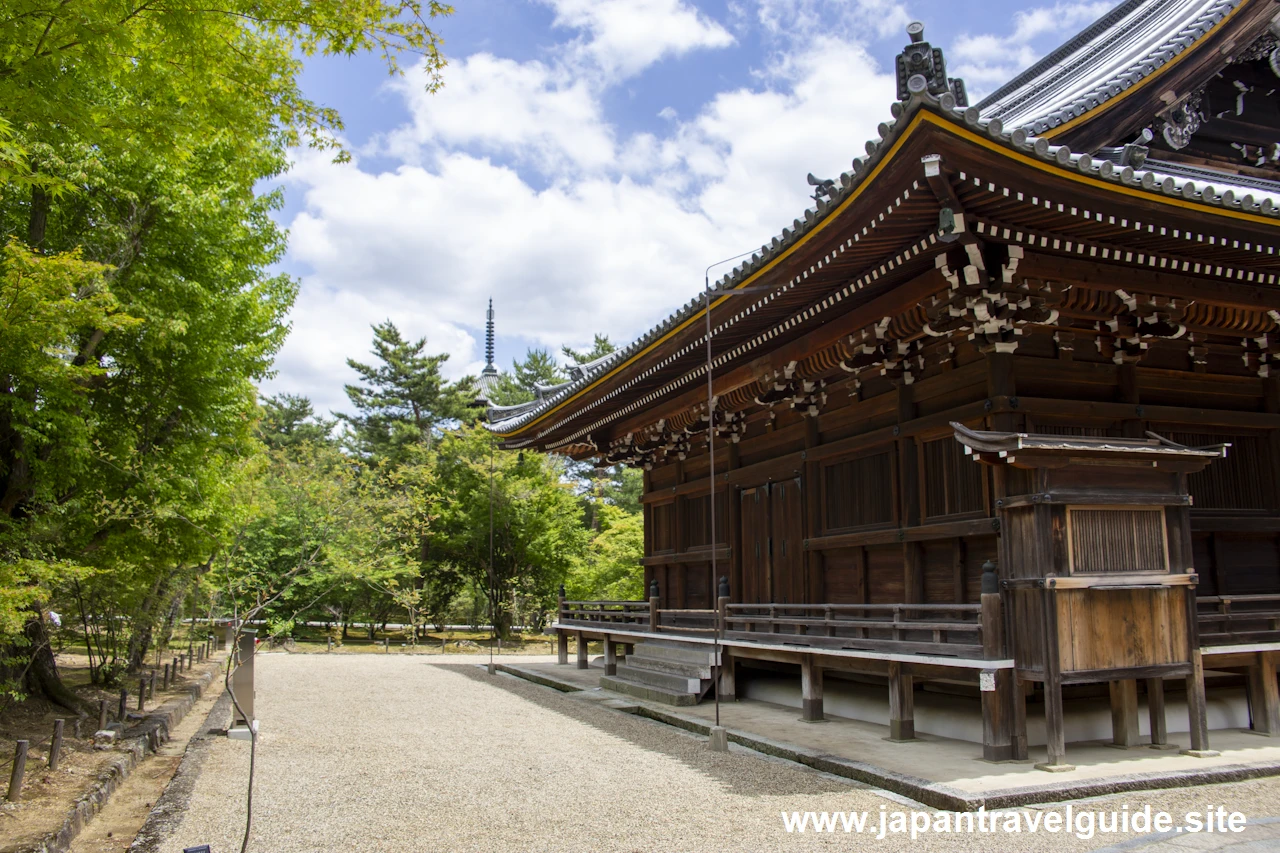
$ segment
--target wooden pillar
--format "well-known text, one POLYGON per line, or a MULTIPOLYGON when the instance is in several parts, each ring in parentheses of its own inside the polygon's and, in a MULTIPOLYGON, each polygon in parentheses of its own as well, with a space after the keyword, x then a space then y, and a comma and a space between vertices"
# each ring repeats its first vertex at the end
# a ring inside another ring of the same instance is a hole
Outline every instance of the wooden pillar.
POLYGON ((1044 623, 1044 649, 1045 671, 1044 685, 1047 759, 1044 763, 1035 765, 1038 769, 1056 772, 1075 769, 1066 762, 1065 747, 1065 732, 1058 638, 1057 597, 1054 590, 1047 588, 1043 591, 1044 623))
POLYGON ((615 676, 617 673, 617 660, 615 644, 607 634, 603 637, 604 660, 605 674, 609 676, 615 676))
POLYGON ((568 651, 569 639, 568 632, 560 628, 556 633, 558 663, 564 665, 568 665, 568 651))
POLYGON ((576 632, 577 660, 577 668, 581 670, 585 670, 589 668, 587 640, 582 631, 576 632))
POLYGON ((1111 715, 1112 719, 1113 746, 1128 748, 1139 746, 1138 692, 1136 678, 1109 681, 1111 715))
POLYGON ((1249 669, 1249 696, 1253 731, 1273 737, 1280 736, 1280 699, 1277 682, 1277 666, 1280 662, 1280 652, 1257 652, 1255 663, 1249 669))
MULTIPOLYGON (((985 356, 987 369, 987 392, 989 400, 999 397, 1009 398, 1016 396, 1014 357, 1012 353, 987 352, 985 356)), ((1008 411, 989 416, 990 429, 1001 431, 1013 431, 1016 427, 1014 415, 1008 411)))
POLYGON ((815 663, 812 655, 803 655, 801 661, 802 721, 815 722, 824 720, 823 701, 823 670, 815 663))
POLYGON ((1016 677, 1016 670, 1013 677, 1011 751, 1013 760, 1024 761, 1029 758, 1026 718, 1026 695, 1028 683, 1016 677))
POLYGON ((1168 748, 1167 722, 1166 718, 1164 684, 1163 679, 1159 677, 1146 679, 1146 688, 1151 739, 1150 747, 1155 748, 1168 748))
POLYGON ((890 717, 890 741, 905 741, 914 740, 914 702, 913 677, 902 672, 901 662, 891 661, 888 666, 890 717))
MULTIPOLYGON (((990 761, 1010 760, 1014 757, 1013 740, 1013 694, 1017 687, 1015 673, 1010 669, 983 671, 980 675, 980 691, 983 720, 983 758, 990 761)), ((989 562, 984 567, 981 601, 981 631, 984 659, 999 660, 1005 657, 1002 604, 994 564, 989 562)))

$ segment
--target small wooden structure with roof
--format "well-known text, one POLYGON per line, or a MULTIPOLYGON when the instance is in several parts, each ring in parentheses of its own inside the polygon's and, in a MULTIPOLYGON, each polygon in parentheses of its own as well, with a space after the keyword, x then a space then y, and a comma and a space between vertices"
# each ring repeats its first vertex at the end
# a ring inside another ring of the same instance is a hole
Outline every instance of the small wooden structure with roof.
MULTIPOLYGON (((1280 344, 1280 109, 1280 16, 1268 0, 1128 0, 976 106, 917 26, 899 61, 899 98, 850 170, 832 181, 813 179, 815 203, 743 264, 637 341, 521 406, 491 411, 491 427, 509 448, 528 447, 644 468, 646 602, 565 602, 556 627, 563 637, 604 638, 612 685, 684 701, 731 696, 754 666, 799 672, 805 717, 821 717, 824 675, 887 684, 892 737, 911 737, 913 697, 923 681, 968 691, 982 706, 987 758, 1026 756, 1026 703, 1041 704, 1050 723, 1095 681, 1108 684, 1118 745, 1136 742, 1139 686, 1150 708, 1163 709, 1163 689, 1189 683, 1192 750, 1208 751, 1202 691, 1244 680, 1256 731, 1280 733, 1276 678, 1280 650, 1280 376, 1270 370, 1280 344), (1121 648, 1085 647, 1108 632, 1126 638, 1121 648), (614 641, 635 647, 619 662, 614 641)), ((1061 726, 1050 738, 1048 767, 1064 764, 1061 726)), ((1163 710, 1152 737, 1163 741, 1163 710)))

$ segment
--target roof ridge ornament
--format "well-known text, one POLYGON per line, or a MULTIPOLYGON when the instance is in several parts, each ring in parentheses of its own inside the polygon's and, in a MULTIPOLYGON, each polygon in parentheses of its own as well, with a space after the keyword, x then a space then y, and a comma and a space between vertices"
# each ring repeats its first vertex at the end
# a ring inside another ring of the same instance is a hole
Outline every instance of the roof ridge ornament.
POLYGON ((896 58, 896 66, 898 97, 899 101, 907 101, 914 95, 927 92, 937 98, 948 92, 954 96, 957 107, 969 106, 963 80, 958 78, 948 78, 942 49, 924 41, 924 24, 918 21, 909 24, 906 29, 911 41, 896 58))

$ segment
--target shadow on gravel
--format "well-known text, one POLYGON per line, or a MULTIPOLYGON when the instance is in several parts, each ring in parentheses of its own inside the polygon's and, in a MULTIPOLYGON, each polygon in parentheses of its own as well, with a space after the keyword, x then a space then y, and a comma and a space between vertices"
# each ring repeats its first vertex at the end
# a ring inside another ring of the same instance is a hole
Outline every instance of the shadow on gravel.
POLYGON ((490 677, 484 670, 482 664, 432 664, 438 667, 456 672, 472 680, 493 686, 554 712, 630 742, 644 749, 670 756, 720 784, 727 791, 740 796, 769 796, 819 794, 869 788, 858 783, 837 780, 800 766, 750 753, 714 753, 707 750, 705 738, 656 721, 604 707, 583 693, 567 694, 502 673, 490 677))

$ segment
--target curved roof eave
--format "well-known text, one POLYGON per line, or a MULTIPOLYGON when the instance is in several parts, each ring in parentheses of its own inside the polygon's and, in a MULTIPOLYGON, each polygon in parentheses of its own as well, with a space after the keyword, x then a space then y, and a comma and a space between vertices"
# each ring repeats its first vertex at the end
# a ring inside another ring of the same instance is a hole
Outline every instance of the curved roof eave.
MULTIPOLYGON (((895 102, 896 119, 880 124, 881 140, 867 142, 868 160, 854 159, 854 171, 843 174, 832 201, 821 201, 765 246, 715 284, 718 290, 744 288, 798 250, 809 238, 844 211, 850 208, 917 128, 928 122, 1046 171, 1102 189, 1215 214, 1274 224, 1280 217, 1280 204, 1269 193, 1256 199, 1257 188, 1231 184, 1229 174, 1211 184, 1156 171, 1117 167, 1110 160, 1072 151, 1019 128, 1007 132, 1001 120, 984 118, 976 107, 959 108, 950 92, 937 97, 921 92, 905 103, 895 102)), ((534 407, 486 426, 509 443, 575 400, 623 370, 701 317, 704 298, 699 294, 636 341, 601 360, 598 368, 559 387, 534 407)), ((729 297, 723 296, 712 304, 713 309, 729 297)), ((538 440, 537 435, 522 444, 538 440)))

